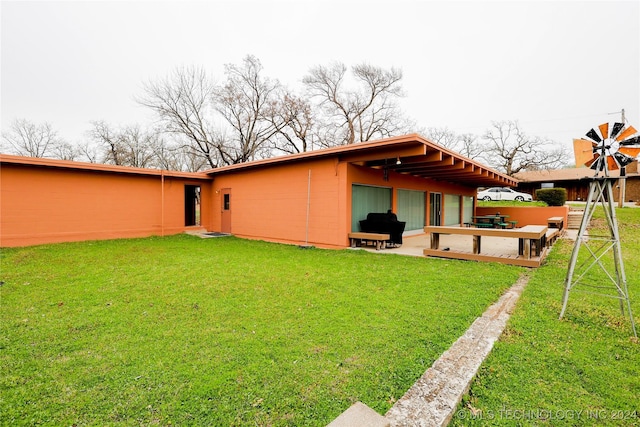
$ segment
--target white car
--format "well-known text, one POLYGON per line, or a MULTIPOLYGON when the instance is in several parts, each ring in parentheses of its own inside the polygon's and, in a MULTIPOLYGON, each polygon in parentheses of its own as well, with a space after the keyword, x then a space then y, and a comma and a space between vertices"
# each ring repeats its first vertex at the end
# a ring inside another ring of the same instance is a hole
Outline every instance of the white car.
POLYGON ((492 201, 499 201, 503 200, 514 201, 532 201, 532 197, 530 194, 518 192, 510 188, 502 187, 494 187, 477 192, 477 200, 492 201))

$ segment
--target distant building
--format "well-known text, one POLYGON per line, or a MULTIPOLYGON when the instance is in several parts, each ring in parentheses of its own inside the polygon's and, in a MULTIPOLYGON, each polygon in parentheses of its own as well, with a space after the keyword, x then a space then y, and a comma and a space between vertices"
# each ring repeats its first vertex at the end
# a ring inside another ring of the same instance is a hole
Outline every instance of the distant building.
MULTIPOLYGON (((535 190, 543 188, 555 188, 559 187, 567 189, 567 200, 574 201, 585 201, 588 195, 590 178, 592 178, 595 174, 594 170, 584 167, 578 168, 570 168, 555 170, 547 170, 523 172, 515 175, 519 182, 517 189, 524 192, 531 193, 535 197, 535 190)), ((640 175, 638 172, 638 162, 636 161, 626 167, 626 177, 625 202, 640 202, 640 175)), ((613 188, 614 197, 615 201, 619 201, 620 183, 618 179, 613 188)), ((620 170, 610 171, 610 176, 619 179, 620 170)))

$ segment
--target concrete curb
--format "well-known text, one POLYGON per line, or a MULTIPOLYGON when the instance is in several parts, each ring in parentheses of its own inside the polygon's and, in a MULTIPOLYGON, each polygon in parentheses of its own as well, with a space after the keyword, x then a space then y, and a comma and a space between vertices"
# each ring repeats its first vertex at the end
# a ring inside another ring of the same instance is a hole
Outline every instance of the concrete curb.
POLYGON ((519 280, 491 306, 471 326, 425 373, 387 413, 385 417, 390 420, 392 426, 446 426, 452 418, 459 403, 469 387, 480 366, 501 334, 512 311, 529 278, 522 275, 519 280))

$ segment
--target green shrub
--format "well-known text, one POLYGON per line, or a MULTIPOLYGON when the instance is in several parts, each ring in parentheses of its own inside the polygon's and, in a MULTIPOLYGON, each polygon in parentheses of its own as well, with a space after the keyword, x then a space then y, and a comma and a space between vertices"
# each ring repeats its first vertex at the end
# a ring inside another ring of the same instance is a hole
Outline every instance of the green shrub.
POLYGON ((567 192, 565 188, 546 188, 536 190, 536 196, 537 200, 543 201, 549 206, 563 206, 567 199, 567 192))

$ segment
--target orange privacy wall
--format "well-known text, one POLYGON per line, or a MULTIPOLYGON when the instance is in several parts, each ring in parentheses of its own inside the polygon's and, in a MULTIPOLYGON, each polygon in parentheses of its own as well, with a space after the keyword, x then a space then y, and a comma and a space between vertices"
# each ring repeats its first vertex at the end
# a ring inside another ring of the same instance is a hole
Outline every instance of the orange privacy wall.
POLYGON ((527 225, 547 225, 547 218, 554 217, 563 217, 565 226, 567 225, 569 208, 567 206, 529 207, 525 201, 522 207, 476 207, 476 215, 493 215, 498 212, 504 215, 508 215, 507 221, 518 221, 516 226, 521 227, 527 225))
MULTIPOLYGON (((195 173, 193 178, 167 175, 162 172, 101 165, 93 165, 84 169, 81 163, 48 161, 40 159, 27 162, 43 164, 22 164, 7 162, 7 156, 3 156, 0 177, 0 247, 7 247, 60 242, 173 234, 185 231, 185 185, 201 186, 202 203, 210 203, 210 180, 204 175, 200 180, 195 173), (66 167, 72 164, 78 168, 66 167)), ((202 224, 211 218, 203 215, 202 224)))

